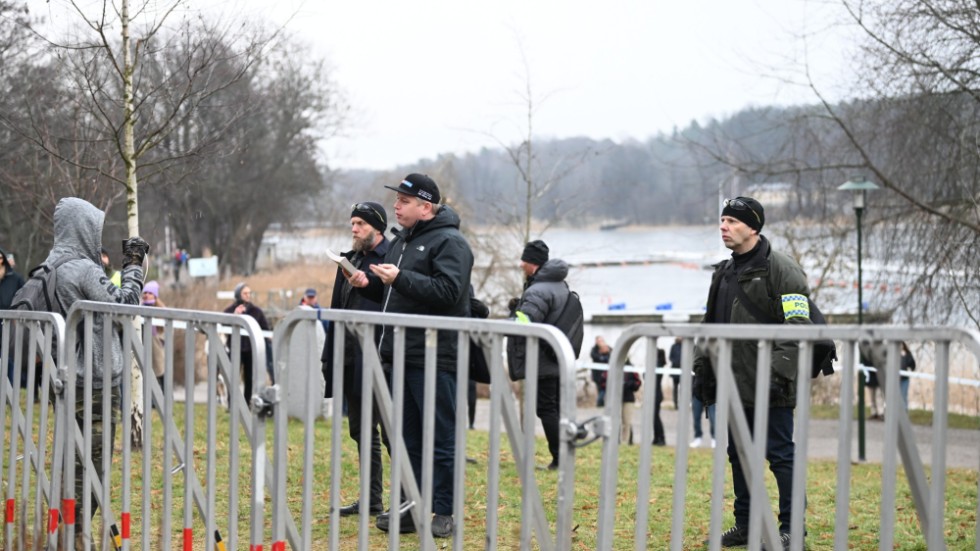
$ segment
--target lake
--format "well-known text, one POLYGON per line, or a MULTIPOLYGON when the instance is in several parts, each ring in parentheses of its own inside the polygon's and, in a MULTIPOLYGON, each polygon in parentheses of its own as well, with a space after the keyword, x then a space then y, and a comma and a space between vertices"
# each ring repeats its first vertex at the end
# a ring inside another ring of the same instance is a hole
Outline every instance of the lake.
MULTIPOLYGON (((727 257, 730 253, 722 246, 718 227, 713 226, 629 227, 608 231, 568 228, 551 228, 538 237, 549 245, 551 258, 562 258, 572 265, 568 279, 570 287, 579 293, 587 319, 594 314, 612 311, 643 313, 658 311, 686 314, 703 312, 712 271, 703 267, 727 257)), ((271 254, 279 261, 294 261, 300 259, 325 261, 325 249, 340 251, 349 249, 350 239, 346 230, 324 232, 286 233, 267 233, 266 242, 272 245, 265 254, 271 254)), ((586 348, 591 347, 595 335, 601 333, 612 343, 622 329, 614 326, 590 327, 586 327, 586 348)), ((518 271, 521 248, 515 247, 513 270, 518 271)), ((669 346, 669 341, 659 343, 662 347, 669 346)), ((476 263, 480 265, 481 260, 477 251, 476 263)))

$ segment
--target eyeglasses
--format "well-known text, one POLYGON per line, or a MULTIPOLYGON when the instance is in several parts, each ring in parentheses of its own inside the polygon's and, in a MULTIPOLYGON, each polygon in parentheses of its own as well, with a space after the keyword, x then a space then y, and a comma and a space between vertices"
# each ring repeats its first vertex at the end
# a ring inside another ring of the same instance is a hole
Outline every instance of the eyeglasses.
POLYGON ((751 208, 748 204, 740 199, 736 198, 737 199, 725 199, 723 203, 723 207, 730 207, 735 210, 748 210, 753 213, 759 223, 762 224, 761 218, 759 217, 758 213, 751 208))
POLYGON ((351 206, 351 211, 367 211, 373 213, 377 218, 377 219, 383 223, 385 223, 385 217, 369 204, 365 203, 356 203, 351 206))

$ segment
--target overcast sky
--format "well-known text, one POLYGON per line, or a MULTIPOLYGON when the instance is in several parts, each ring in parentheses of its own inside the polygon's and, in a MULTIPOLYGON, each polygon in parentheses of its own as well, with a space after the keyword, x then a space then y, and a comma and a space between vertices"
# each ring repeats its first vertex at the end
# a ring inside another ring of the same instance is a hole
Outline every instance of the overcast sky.
POLYGON ((280 24, 305 40, 334 68, 334 79, 344 91, 355 115, 344 136, 323 145, 331 167, 386 169, 443 153, 473 151, 485 146, 522 141, 527 125, 527 103, 522 99, 528 80, 537 106, 533 119, 535 137, 581 137, 642 140, 698 120, 727 116, 746 106, 813 102, 811 92, 777 77, 788 75, 797 81, 804 61, 809 61, 811 74, 833 99, 841 97, 847 51, 840 32, 827 30, 840 8, 822 0, 415 0, 191 0, 186 10, 216 10, 280 24))

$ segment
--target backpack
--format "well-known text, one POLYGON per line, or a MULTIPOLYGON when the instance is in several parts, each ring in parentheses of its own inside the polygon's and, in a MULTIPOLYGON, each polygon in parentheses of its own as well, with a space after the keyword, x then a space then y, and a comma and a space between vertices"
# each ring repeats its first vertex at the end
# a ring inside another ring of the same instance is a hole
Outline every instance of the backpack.
MULTIPOLYGON (((562 310, 556 318, 552 322, 548 322, 562 331, 568 339, 571 344, 576 360, 580 356, 584 338, 584 314, 579 295, 576 292, 569 289, 568 297, 562 310)), ((556 353, 549 347, 545 347, 545 351, 554 359, 557 359, 556 353)))
MULTIPOLYGON (((812 342, 812 367, 811 378, 817 378, 821 373, 827 376, 834 374, 833 360, 838 359, 835 342, 829 338, 812 342)), ((737 296, 750 315, 760 323, 769 324, 782 324, 784 320, 775 318, 751 301, 739 284, 735 282, 733 286, 737 296)), ((810 297, 807 297, 810 321, 815 325, 827 325, 826 320, 822 313, 810 297)), ((725 276, 734 275, 732 264, 728 263, 725 267, 726 272, 725 276)), ((773 293, 768 287, 769 281, 767 277, 767 289, 771 300, 773 293)))
MULTIPOLYGON (((65 313, 56 295, 57 281, 57 268, 66 262, 81 258, 76 256, 68 255, 59 259, 50 266, 42 264, 32 269, 29 274, 29 278, 25 283, 15 294, 12 300, 11 310, 25 310, 57 313, 64 315, 65 313)), ((31 361, 26 356, 29 349, 29 334, 25 330, 23 338, 24 361, 37 363, 41 361, 41 349, 37 348, 36 357, 31 361)), ((57 359, 57 341, 52 341, 51 356, 57 359)), ((26 387, 26 380, 21 380, 22 387, 26 387)), ((27 368, 25 363, 24 371, 25 377, 27 368)))
POLYGON ((11 306, 12 311, 16 309, 64 314, 65 313, 56 295, 57 283, 57 268, 70 261, 82 258, 77 256, 67 255, 55 261, 52 265, 42 264, 30 270, 28 281, 14 295, 11 306))

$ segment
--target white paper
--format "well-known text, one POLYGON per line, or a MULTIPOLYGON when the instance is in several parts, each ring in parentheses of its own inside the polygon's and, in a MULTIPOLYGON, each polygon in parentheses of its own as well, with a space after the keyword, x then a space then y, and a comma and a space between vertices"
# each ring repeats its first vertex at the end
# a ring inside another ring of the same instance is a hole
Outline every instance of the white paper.
POLYGON ((350 262, 347 258, 340 255, 331 250, 327 249, 326 253, 329 259, 335 262, 349 274, 354 274, 357 270, 350 262))

